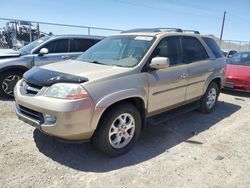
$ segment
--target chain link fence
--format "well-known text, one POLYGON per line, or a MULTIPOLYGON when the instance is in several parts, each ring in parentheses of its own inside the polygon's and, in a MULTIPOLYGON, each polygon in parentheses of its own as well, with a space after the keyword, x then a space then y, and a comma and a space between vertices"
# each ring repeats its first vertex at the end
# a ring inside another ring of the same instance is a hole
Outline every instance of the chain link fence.
POLYGON ((233 50, 238 51, 250 51, 250 42, 244 41, 228 40, 223 40, 221 43, 221 49, 227 51, 233 50))
POLYGON ((123 30, 116 29, 96 27, 83 26, 79 25, 62 24, 54 23, 42 22, 13 19, 4 18, 0 18, 0 48, 19 48, 41 37, 48 35, 60 35, 65 34, 70 35, 91 35, 106 36, 118 33, 123 30))
MULTIPOLYGON (((121 32, 123 30, 116 29, 84 26, 78 25, 63 24, 43 22, 20 20, 16 19, 0 18, 0 48, 19 48, 41 37, 48 35, 73 34, 86 35, 94 35, 107 36, 113 34, 121 32)), ((222 50, 225 51, 235 50, 238 51, 250 51, 250 41, 224 40, 220 42, 218 38, 214 37, 220 45, 222 50)))

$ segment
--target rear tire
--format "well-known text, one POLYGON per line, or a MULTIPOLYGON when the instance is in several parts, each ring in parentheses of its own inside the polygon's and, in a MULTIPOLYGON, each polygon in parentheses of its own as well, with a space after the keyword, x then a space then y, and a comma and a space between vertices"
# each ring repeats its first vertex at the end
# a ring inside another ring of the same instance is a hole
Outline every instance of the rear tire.
POLYGON ((198 110, 201 112, 205 113, 209 113, 213 111, 214 107, 216 104, 218 99, 219 93, 220 92, 219 89, 218 85, 214 82, 211 82, 208 87, 205 94, 203 96, 200 100, 200 106, 198 110))
POLYGON ((100 121, 97 129, 92 139, 93 144, 97 149, 106 154, 115 157, 127 153, 135 144, 140 134, 141 130, 141 117, 139 112, 137 108, 133 105, 129 103, 123 103, 114 106, 109 109, 105 112, 100 121))
POLYGON ((7 98, 14 98, 14 88, 17 82, 22 78, 23 72, 19 71, 7 71, 9 72, 4 72, 0 74, 0 96, 7 98))

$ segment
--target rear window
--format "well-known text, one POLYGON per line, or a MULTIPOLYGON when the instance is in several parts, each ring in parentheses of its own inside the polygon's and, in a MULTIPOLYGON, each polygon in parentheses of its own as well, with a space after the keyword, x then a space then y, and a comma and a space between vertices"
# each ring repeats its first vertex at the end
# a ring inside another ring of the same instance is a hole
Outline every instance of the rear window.
POLYGON ((211 50, 214 56, 217 58, 223 57, 223 53, 221 52, 220 48, 217 43, 213 39, 209 38, 202 37, 202 38, 204 41, 208 46, 211 50))
POLYGON ((190 63, 198 61, 202 61, 203 60, 208 59, 208 56, 206 52, 204 47, 202 45, 196 38, 192 37, 184 37, 182 38, 183 52, 183 62, 186 63, 190 63))
POLYGON ((89 39, 72 39, 74 40, 70 40, 70 52, 83 52, 85 51, 98 42, 99 42, 99 40, 89 39))

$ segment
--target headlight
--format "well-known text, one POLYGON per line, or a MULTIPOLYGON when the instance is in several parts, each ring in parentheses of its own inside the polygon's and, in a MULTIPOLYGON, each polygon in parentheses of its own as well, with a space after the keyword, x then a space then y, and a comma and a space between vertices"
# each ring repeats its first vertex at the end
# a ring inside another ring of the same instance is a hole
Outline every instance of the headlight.
POLYGON ((85 98, 89 95, 88 94, 85 89, 81 86, 77 84, 59 83, 57 84, 55 84, 50 87, 45 91, 44 96, 49 97, 55 98, 68 99, 80 99, 85 98))

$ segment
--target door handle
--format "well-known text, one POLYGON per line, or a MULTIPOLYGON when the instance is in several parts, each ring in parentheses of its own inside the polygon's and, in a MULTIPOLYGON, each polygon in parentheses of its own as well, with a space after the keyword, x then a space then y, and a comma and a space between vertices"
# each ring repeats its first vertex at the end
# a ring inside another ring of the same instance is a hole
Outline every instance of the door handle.
POLYGON ((189 75, 187 73, 183 73, 179 76, 184 79, 189 75))
POLYGON ((70 56, 64 55, 66 56, 62 56, 62 59, 70 59, 70 56))

